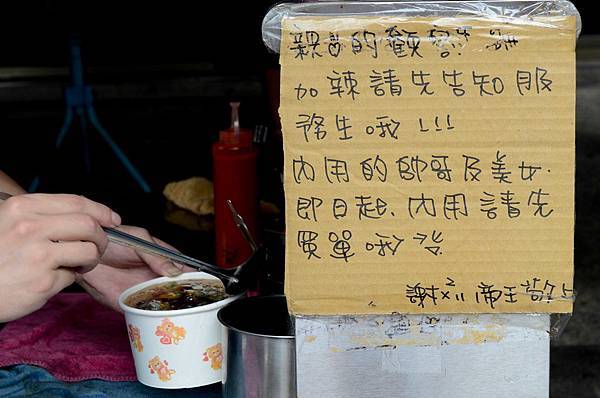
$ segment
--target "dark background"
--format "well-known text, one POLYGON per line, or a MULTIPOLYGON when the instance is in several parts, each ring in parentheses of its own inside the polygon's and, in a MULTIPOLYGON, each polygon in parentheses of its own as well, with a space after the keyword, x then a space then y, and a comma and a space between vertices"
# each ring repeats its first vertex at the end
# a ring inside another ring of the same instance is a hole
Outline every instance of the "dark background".
MULTIPOLYGON (((228 101, 241 100, 242 125, 251 128, 260 125, 269 127, 269 140, 261 154, 261 197, 281 206, 281 189, 278 177, 281 155, 277 118, 277 57, 266 50, 262 42, 260 29, 262 18, 273 2, 260 0, 234 2, 172 1, 23 1, 3 2, 0 29, 0 168, 27 187, 36 175, 42 176, 42 191, 82 193, 111 205, 123 215, 126 223, 144 226, 190 253, 210 260, 211 234, 190 233, 163 221, 165 205, 161 192, 167 182, 196 175, 211 176, 210 146, 219 130, 229 125, 228 101), (95 106, 101 122, 138 167, 153 189, 150 195, 143 194, 97 136, 92 141, 92 171, 90 176, 82 175, 83 163, 79 135, 73 132, 58 153, 52 150, 54 141, 63 122, 64 112, 63 88, 69 83, 67 42, 74 32, 82 39, 87 83, 94 87, 95 106)), ((551 388, 553 397, 600 397, 600 304, 596 292, 600 286, 598 237, 600 233, 598 209, 600 157, 599 113, 597 108, 600 98, 600 38, 592 1, 575 1, 582 15, 584 27, 578 50, 576 283, 578 294, 574 315, 562 336, 552 343, 551 388)))
POLYGON ((123 217, 126 223, 145 226, 189 253, 211 259, 212 234, 188 234, 163 222, 164 202, 161 192, 166 183, 197 175, 211 177, 211 146, 220 130, 229 127, 229 100, 241 101, 241 126, 253 129, 258 125, 269 128, 269 141, 263 148, 260 161, 262 197, 281 206, 282 196, 278 173, 281 161, 281 148, 276 116, 278 80, 274 72, 278 65, 277 57, 266 50, 261 37, 261 20, 273 1, 232 2, 144 1, 110 1, 21 1, 3 5, 3 21, 0 26, 0 168, 27 188, 36 176, 42 176, 38 191, 80 193, 113 206, 123 217), (153 189, 153 195, 144 195, 97 134, 90 128, 91 174, 86 175, 79 126, 76 122, 59 152, 53 149, 65 112, 64 87, 70 83, 68 41, 73 35, 81 40, 87 83, 93 87, 96 111, 101 122, 140 171, 153 189))

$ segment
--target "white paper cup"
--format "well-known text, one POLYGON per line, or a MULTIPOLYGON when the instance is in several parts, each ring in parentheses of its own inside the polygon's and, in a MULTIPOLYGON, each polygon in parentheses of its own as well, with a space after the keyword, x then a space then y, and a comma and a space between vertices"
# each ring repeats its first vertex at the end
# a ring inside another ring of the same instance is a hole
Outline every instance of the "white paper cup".
POLYGON ((149 286, 178 280, 195 279, 219 279, 202 272, 190 272, 173 278, 163 277, 151 280, 134 286, 124 291, 119 298, 119 304, 125 315, 127 329, 136 369, 137 377, 140 382, 151 387, 171 389, 198 387, 222 381, 222 373, 225 366, 224 359, 225 346, 224 329, 217 318, 218 310, 241 296, 235 296, 210 304, 193 308, 169 311, 151 311, 138 309, 127 306, 124 302, 132 294, 149 286))

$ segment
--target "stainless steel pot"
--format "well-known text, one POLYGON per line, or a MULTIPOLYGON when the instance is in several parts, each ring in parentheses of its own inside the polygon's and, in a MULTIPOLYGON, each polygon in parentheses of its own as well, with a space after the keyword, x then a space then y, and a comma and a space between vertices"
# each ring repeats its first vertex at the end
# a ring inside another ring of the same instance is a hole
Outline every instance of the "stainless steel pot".
POLYGON ((296 398, 296 390, 295 341, 294 330, 288 313, 285 295, 277 295, 246 298, 235 301, 218 312, 218 319, 226 327, 226 367, 223 378, 223 398, 296 398))

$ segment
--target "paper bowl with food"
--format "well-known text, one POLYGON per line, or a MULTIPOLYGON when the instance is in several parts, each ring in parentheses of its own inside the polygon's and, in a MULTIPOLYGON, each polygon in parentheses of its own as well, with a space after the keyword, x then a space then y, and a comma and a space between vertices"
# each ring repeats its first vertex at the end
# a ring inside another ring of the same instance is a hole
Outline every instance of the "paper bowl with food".
POLYGON ((174 277, 161 277, 134 286, 124 291, 119 298, 119 304, 125 315, 126 325, 135 364, 138 380, 145 385, 160 388, 191 388, 221 382, 224 356, 224 330, 217 318, 218 310, 243 295, 230 296, 226 293, 221 281, 215 277, 203 272, 190 272, 174 277))

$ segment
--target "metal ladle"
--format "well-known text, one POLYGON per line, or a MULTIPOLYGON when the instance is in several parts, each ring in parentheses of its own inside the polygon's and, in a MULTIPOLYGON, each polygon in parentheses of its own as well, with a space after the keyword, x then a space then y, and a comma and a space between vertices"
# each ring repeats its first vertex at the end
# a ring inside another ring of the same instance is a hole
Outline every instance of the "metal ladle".
MULTIPOLYGON (((101 227, 106 233, 110 242, 123 246, 168 259, 176 263, 183 264, 217 277, 222 281, 228 294, 238 294, 254 286, 256 279, 256 264, 259 258, 260 248, 252 237, 243 219, 235 209, 231 201, 227 199, 227 204, 231 211, 235 222, 246 240, 251 247, 253 252, 251 256, 243 263, 239 266, 227 269, 222 269, 216 266, 203 261, 183 254, 176 251, 126 233, 113 228, 101 227)), ((0 200, 5 200, 12 197, 9 193, 0 192, 0 200)))
POLYGON ((114 243, 168 259, 176 263, 183 264, 207 273, 218 278, 223 282, 226 292, 232 295, 241 293, 253 287, 256 281, 256 264, 260 256, 260 248, 252 238, 242 217, 236 212, 232 205, 230 205, 236 222, 245 238, 247 235, 250 239, 248 242, 252 248, 253 252, 251 256, 243 263, 236 267, 227 269, 223 269, 198 259, 191 257, 149 241, 137 237, 112 228, 102 227, 107 234, 109 241, 114 243))

